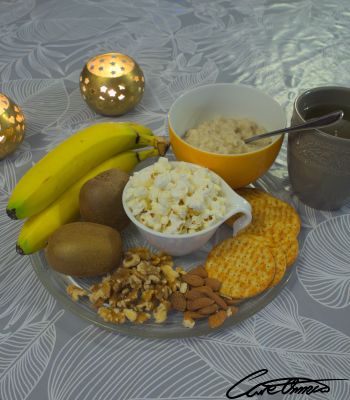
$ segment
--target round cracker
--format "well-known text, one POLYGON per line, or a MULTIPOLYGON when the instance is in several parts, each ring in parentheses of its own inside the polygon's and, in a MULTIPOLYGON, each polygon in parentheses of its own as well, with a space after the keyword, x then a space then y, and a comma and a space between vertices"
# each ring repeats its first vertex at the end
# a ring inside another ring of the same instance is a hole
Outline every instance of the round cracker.
POLYGON ((276 270, 275 271, 275 275, 272 281, 268 287, 272 287, 278 284, 282 279, 285 273, 287 264, 285 250, 281 247, 276 246, 274 241, 271 239, 265 236, 255 236, 255 240, 258 240, 265 244, 269 246, 272 253, 274 257, 276 270))
POLYGON ((275 261, 276 270, 274 278, 270 285, 270 287, 276 286, 282 279, 284 276, 286 271, 287 263, 286 256, 282 248, 278 247, 272 247, 271 250, 274 257, 275 261))
POLYGON ((296 238, 297 236, 295 233, 294 226, 289 224, 288 222, 284 222, 276 220, 263 220, 259 219, 257 223, 256 219, 251 225, 247 227, 247 233, 255 234, 263 236, 273 241, 276 246, 282 241, 289 239, 296 238))
POLYGON ((269 194, 260 190, 252 188, 243 188, 237 190, 237 193, 246 199, 251 205, 253 218, 252 222, 246 230, 246 232, 261 234, 263 234, 265 227, 273 225, 277 222, 281 223, 286 226, 285 231, 296 236, 299 234, 301 226, 299 215, 291 205, 281 200, 276 198, 269 194))
POLYGON ((295 238, 291 238, 293 239, 286 239, 279 244, 279 246, 284 252, 286 256, 286 261, 287 267, 290 267, 296 260, 298 256, 299 252, 299 244, 297 239, 295 238))
MULTIPOLYGON (((285 254, 287 267, 292 265, 296 260, 299 251, 297 237, 300 231, 301 225, 299 216, 292 206, 287 203, 280 200, 261 190, 253 188, 242 188, 237 190, 237 193, 243 197, 251 204, 253 217, 252 222, 247 228, 240 232, 240 236, 248 234, 258 235, 270 240, 274 246, 285 254)), ((232 226, 233 220, 229 219, 227 222, 232 226)), ((278 278, 278 273, 274 280, 278 278)))
POLYGON ((242 233, 241 235, 249 236, 253 236, 254 240, 259 242, 266 246, 271 247, 269 248, 274 247, 274 243, 272 239, 266 236, 263 236, 254 234, 242 233))
POLYGON ((277 198, 262 190, 254 188, 241 188, 236 190, 237 194, 238 194, 243 197, 252 204, 257 204, 261 205, 265 204, 267 206, 277 206, 284 202, 281 200, 277 198))
MULTIPOLYGON (((251 231, 240 233, 239 235, 253 234, 257 236, 261 236, 265 240, 267 240, 271 247, 275 248, 284 255, 286 266, 287 267, 291 266, 296 260, 298 256, 299 252, 299 244, 297 238, 293 234, 286 232, 282 224, 276 222, 276 226, 267 227, 264 229, 252 229, 251 231)), ((277 270, 278 268, 277 264, 276 266, 277 270)), ((277 280, 277 276, 275 279, 277 280)))
POLYGON ((222 286, 219 292, 236 299, 242 299, 252 297, 257 295, 264 291, 270 284, 274 278, 275 272, 275 263, 274 258, 269 246, 254 235, 247 234, 227 239, 220 243, 212 249, 207 258, 205 266, 209 277, 216 278, 222 282, 222 286))

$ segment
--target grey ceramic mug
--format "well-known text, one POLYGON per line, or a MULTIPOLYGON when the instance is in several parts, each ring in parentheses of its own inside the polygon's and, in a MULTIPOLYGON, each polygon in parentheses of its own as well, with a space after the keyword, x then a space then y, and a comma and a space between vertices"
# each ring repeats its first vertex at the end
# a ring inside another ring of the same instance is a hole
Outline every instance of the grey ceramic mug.
MULTIPOLYGON (((288 138, 288 168, 290 180, 294 191, 301 201, 314 208, 332 210, 340 208, 350 197, 350 140, 333 136, 320 130, 312 130, 290 134, 288 138)), ((295 100, 292 121, 292 127, 305 121, 306 110, 311 107, 323 105, 343 105, 350 106, 350 88, 336 87, 321 87, 305 91, 295 100)))

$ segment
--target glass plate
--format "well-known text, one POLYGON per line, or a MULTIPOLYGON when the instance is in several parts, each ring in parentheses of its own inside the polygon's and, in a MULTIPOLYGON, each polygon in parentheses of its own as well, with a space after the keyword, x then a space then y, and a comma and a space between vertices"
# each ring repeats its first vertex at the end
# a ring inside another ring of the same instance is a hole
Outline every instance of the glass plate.
MULTIPOLYGON (((68 310, 96 325, 108 330, 132 336, 152 338, 179 338, 205 335, 215 331, 209 327, 207 320, 198 320, 193 329, 185 328, 182 324, 182 313, 176 312, 171 312, 164 324, 156 324, 151 320, 141 325, 128 323, 122 324, 114 324, 106 322, 100 318, 87 299, 82 299, 75 303, 66 293, 66 288, 70 283, 87 289, 94 283, 100 282, 102 278, 77 278, 61 274, 50 268, 46 261, 44 251, 30 255, 31 262, 36 273, 40 280, 49 292, 68 310)), ((240 304, 238 313, 227 319, 219 329, 231 327, 255 314, 272 301, 281 291, 287 283, 294 268, 292 267, 287 269, 285 276, 279 284, 257 296, 240 304)), ((198 251, 182 257, 174 257, 175 266, 182 266, 187 270, 204 263, 211 248, 226 238, 232 236, 232 230, 224 224, 218 230, 212 239, 198 251)), ((123 250, 133 247, 146 247, 156 252, 142 237, 135 227, 131 225, 122 232, 123 250)), ((274 175, 266 174, 268 184, 264 185, 263 181, 261 187, 273 189, 271 180, 274 175)), ((141 169, 153 163, 156 159, 150 159, 139 164, 136 170, 141 169)), ((286 193, 286 189, 279 185, 282 192, 286 193)), ((168 155, 169 160, 174 156, 168 155)))
MULTIPOLYGON (((98 282, 102 278, 77 278, 61 274, 48 267, 43 251, 30 256, 33 267, 38 277, 46 288, 65 308, 79 316, 103 328, 120 333, 128 335, 152 338, 178 338, 198 336, 207 334, 214 331, 208 325, 207 320, 201 320, 197 321, 194 328, 190 329, 182 326, 182 313, 174 312, 170 313, 167 320, 163 324, 159 324, 149 321, 141 325, 128 323, 122 324, 114 324, 103 321, 91 306, 87 299, 74 302, 66 293, 66 288, 70 283, 87 289, 92 284, 98 282)), ((275 287, 266 291, 257 297, 244 301, 240 306, 237 314, 227 319, 220 329, 230 327, 248 318, 259 311, 274 299, 280 292, 286 284, 290 277, 293 268, 289 268, 286 273, 282 281, 275 287)), ((223 225, 213 239, 202 249, 188 256, 178 257, 174 257, 175 266, 181 265, 187 270, 204 262, 211 247, 223 239, 230 236, 230 229, 223 225)), ((146 247, 154 250, 147 244, 134 227, 130 227, 122 235, 125 248, 140 246, 146 247)))

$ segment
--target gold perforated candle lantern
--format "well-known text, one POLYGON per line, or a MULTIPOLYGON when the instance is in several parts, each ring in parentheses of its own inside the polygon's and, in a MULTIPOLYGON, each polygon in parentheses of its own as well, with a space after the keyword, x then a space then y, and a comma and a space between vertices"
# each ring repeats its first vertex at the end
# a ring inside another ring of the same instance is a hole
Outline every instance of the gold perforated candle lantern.
POLYGON ((98 55, 90 59, 84 67, 80 76, 80 88, 82 96, 92 110, 98 113, 109 116, 116 116, 124 114, 134 108, 140 101, 144 92, 145 79, 142 71, 138 64, 129 56, 119 53, 107 53, 98 55))
POLYGON ((25 119, 23 114, 19 106, 14 103, 9 97, 4 94, 0 93, 0 159, 4 158, 11 153, 15 151, 24 138, 25 124, 25 119))

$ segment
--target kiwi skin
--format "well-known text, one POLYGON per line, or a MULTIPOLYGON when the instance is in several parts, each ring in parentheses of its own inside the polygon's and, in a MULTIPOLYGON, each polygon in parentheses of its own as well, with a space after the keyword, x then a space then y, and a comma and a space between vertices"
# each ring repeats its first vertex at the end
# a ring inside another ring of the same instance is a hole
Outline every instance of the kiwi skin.
POLYGON ((45 255, 49 265, 58 272, 68 275, 80 277, 91 277, 105 274, 116 268, 120 265, 122 254, 122 242, 119 232, 107 226, 88 222, 75 222, 64 225, 52 234, 48 241, 45 251, 45 255))
POLYGON ((98 175, 85 183, 81 189, 79 199, 81 220, 109 226, 119 231, 125 228, 130 221, 125 212, 122 203, 122 194, 125 186, 129 179, 129 175, 122 170, 114 169, 110 169, 98 175))

